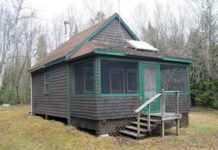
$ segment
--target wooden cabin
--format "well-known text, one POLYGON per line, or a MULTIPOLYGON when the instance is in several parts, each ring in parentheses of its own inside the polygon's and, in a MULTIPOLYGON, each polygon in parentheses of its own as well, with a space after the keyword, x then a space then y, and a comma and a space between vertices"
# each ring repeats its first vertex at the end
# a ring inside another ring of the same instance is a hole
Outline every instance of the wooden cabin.
POLYGON ((83 31, 77 34, 51 52, 31 68, 32 84, 32 95, 31 110, 33 115, 42 115, 63 118, 67 119, 68 123, 76 127, 95 131, 97 135, 105 134, 116 135, 119 133, 136 137, 143 137, 148 133, 152 131, 155 127, 162 126, 162 134, 164 137, 164 127, 175 125, 175 119, 177 122, 177 127, 188 125, 188 114, 191 104, 190 98, 189 77, 188 73, 189 65, 193 61, 189 59, 170 57, 165 55, 161 55, 155 48, 148 44, 140 42, 136 36, 119 16, 118 13, 114 15, 83 31))

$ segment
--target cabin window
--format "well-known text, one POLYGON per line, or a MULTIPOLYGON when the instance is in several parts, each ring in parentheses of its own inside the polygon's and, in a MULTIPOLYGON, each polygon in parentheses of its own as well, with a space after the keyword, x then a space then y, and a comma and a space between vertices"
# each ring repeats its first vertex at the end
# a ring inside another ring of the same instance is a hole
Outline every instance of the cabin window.
POLYGON ((113 94, 138 93, 138 73, 137 75, 138 70, 137 63, 133 62, 120 61, 102 60, 101 63, 101 93, 104 94, 113 94))
POLYGON ((186 66, 167 65, 166 65, 161 65, 161 85, 162 89, 169 91, 180 91, 184 93, 188 92, 187 91, 187 77, 186 66))
POLYGON ((44 73, 44 92, 45 94, 49 94, 49 89, 50 87, 49 86, 50 74, 48 73, 44 73))
POLYGON ((87 61, 89 62, 84 62, 78 63, 73 65, 72 70, 72 86, 73 94, 93 94, 94 92, 94 72, 93 61, 87 61))

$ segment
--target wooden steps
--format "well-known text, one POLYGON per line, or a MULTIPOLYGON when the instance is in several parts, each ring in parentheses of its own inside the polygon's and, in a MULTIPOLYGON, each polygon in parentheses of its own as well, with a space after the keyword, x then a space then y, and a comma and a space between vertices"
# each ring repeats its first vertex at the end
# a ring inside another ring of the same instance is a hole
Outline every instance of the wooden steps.
MULTIPOLYGON (((133 126, 125 126, 125 129, 130 130, 137 131, 137 127, 133 126)), ((143 133, 149 132, 149 130, 148 129, 140 128, 140 132, 143 133)))
MULTIPOLYGON (((157 123, 161 121, 160 119, 150 119, 151 122, 157 123)), ((149 120, 147 118, 141 117, 140 120, 144 122, 147 122, 149 120)))
POLYGON ((135 132, 127 130, 122 130, 118 132, 122 133, 123 135, 127 135, 131 137, 138 138, 142 138, 146 136, 144 134, 140 134, 138 137, 137 132, 135 132))
MULTIPOLYGON (((140 122, 140 126, 148 128, 147 127, 149 126, 147 125, 149 124, 140 122)), ((133 121, 135 122, 131 122, 131 124, 136 125, 138 124, 137 121, 133 121)), ((155 126, 155 125, 151 123, 150 125, 151 127, 154 126, 155 126)))
POLYGON ((172 120, 176 120, 181 119, 182 115, 181 114, 169 113, 165 113, 163 117, 160 113, 155 113, 150 115, 150 131, 148 128, 148 120, 146 115, 141 116, 140 119, 140 131, 139 129, 140 134, 138 136, 137 131, 138 127, 137 129, 138 122, 136 121, 131 122, 129 125, 125 126, 125 129, 120 131, 119 131, 122 135, 137 138, 142 138, 146 137, 146 135, 152 131, 157 125, 161 125, 163 121, 172 120))

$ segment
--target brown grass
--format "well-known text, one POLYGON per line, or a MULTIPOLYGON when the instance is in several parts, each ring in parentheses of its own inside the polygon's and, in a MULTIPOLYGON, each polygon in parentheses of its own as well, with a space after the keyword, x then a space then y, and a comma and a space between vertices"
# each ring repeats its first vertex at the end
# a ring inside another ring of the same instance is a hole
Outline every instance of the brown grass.
POLYGON ((113 149, 120 150, 129 149, 133 150, 138 149, 185 149, 218 149, 218 110, 215 110, 199 108, 193 112, 190 112, 189 116, 190 118, 190 123, 189 127, 181 128, 180 132, 180 136, 175 136, 175 128, 170 129, 166 133, 166 137, 162 138, 158 136, 146 138, 142 140, 128 140, 114 137, 102 138, 91 135, 88 133, 78 130, 71 126, 67 126, 60 122, 51 120, 46 120, 40 117, 27 115, 31 107, 27 105, 20 105, 18 106, 14 106, 7 108, 0 107, 0 149, 7 150, 7 149, 12 150, 14 149, 19 150, 31 150, 36 149, 49 150, 60 149, 91 150, 102 149, 100 150, 109 149, 113 149))

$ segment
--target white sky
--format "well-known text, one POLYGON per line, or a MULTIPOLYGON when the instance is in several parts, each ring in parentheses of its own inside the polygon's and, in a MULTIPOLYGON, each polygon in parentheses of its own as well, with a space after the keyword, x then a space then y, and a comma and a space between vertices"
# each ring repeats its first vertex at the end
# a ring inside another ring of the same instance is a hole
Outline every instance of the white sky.
MULTIPOLYGON (((84 12, 85 12, 84 4, 85 0, 28 0, 27 2, 27 6, 32 8, 37 11, 37 15, 42 21, 47 23, 51 22, 52 18, 61 14, 65 11, 66 11, 68 7, 74 5, 79 13, 83 14, 84 19, 86 17, 84 12)), ((122 18, 126 21, 130 21, 132 15, 134 11, 136 5, 144 2, 148 9, 148 13, 152 11, 152 9, 154 9, 155 0, 120 0, 120 14, 122 18)), ((184 5, 184 1, 182 0, 156 0, 166 8, 168 4, 169 6, 170 4, 170 8, 175 9, 172 11, 177 11, 179 6, 184 5)), ((119 0, 110 0, 113 6, 113 10, 111 11, 119 13, 119 0)), ((100 0, 99 0, 99 4, 100 2, 100 0)))

